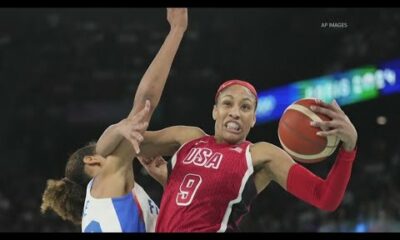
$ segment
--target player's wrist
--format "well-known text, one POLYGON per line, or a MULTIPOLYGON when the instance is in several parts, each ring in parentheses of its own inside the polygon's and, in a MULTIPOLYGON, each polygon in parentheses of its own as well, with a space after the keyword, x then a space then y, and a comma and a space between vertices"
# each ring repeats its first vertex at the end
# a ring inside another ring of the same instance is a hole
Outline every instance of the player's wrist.
POLYGON ((357 150, 357 146, 355 146, 350 150, 345 149, 343 145, 342 146, 338 154, 339 154, 339 159, 342 159, 346 161, 353 161, 355 158, 357 150))
POLYGON ((347 151, 348 152, 353 152, 351 151, 355 150, 356 146, 356 143, 354 142, 348 143, 344 142, 342 145, 343 150, 347 151))

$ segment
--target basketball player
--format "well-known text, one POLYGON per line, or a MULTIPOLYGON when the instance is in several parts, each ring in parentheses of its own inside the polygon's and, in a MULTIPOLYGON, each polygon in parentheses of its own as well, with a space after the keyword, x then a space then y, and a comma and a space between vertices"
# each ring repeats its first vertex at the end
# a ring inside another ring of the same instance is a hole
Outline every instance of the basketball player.
POLYGON ((171 29, 159 51, 145 73, 141 80, 135 95, 133 107, 128 117, 106 129, 96 144, 92 143, 78 150, 72 154, 67 163, 64 178, 60 180, 48 180, 46 189, 43 195, 42 212, 51 209, 64 219, 81 225, 83 232, 137 232, 154 231, 155 221, 158 214, 158 207, 135 181, 132 169, 132 161, 139 152, 139 145, 143 138, 142 134, 146 128, 153 112, 159 101, 174 58, 187 27, 187 9, 181 8, 167 9, 167 19, 170 25, 171 29))
POLYGON ((320 122, 309 122, 313 127, 321 128, 317 135, 324 136, 335 135, 341 140, 342 144, 335 162, 326 179, 322 179, 294 161, 284 150, 267 142, 252 143, 246 140, 248 134, 256 121, 257 92, 250 83, 239 80, 231 80, 222 84, 217 91, 212 116, 215 121, 215 135, 207 135, 198 127, 178 126, 169 127, 158 131, 147 131, 144 135, 144 140, 141 145, 141 153, 147 155, 173 156, 168 165, 168 171, 158 171, 158 175, 169 175, 165 186, 155 231, 164 232, 213 232, 236 231, 243 215, 247 213, 252 200, 273 181, 277 182, 282 188, 304 201, 320 209, 328 211, 334 211, 342 201, 351 173, 353 162, 356 154, 357 132, 350 120, 335 101, 330 104, 321 102, 322 106, 312 106, 312 111, 328 115, 333 120, 320 122), (321 129, 330 129, 325 131, 321 129))

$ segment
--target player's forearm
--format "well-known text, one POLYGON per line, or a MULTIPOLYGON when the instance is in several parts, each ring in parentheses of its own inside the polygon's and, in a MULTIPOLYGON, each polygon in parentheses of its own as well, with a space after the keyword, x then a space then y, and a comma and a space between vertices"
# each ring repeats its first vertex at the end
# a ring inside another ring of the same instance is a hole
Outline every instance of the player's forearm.
POLYGON ((96 146, 96 153, 104 157, 108 156, 117 146, 121 141, 124 137, 123 136, 118 130, 121 124, 121 122, 118 123, 110 126, 103 132, 103 133, 98 140, 96 146))
MULTIPOLYGON (((134 101, 134 107, 139 108, 145 100, 149 100, 151 103, 151 107, 150 111, 152 113, 158 104, 164 87, 170 71, 173 61, 185 31, 185 29, 177 27, 171 29, 159 51, 146 71, 137 89, 134 101)), ((136 111, 132 111, 132 113, 136 111)))
POLYGON ((335 162, 325 181, 298 164, 296 164, 290 169, 287 182, 287 190, 297 197, 321 209, 329 211, 334 211, 338 207, 342 200, 351 175, 351 170, 356 153, 356 149, 350 152, 345 151, 342 149, 339 153, 335 162))
MULTIPOLYGON (((137 89, 134 102, 134 108, 129 115, 129 119, 144 106, 145 100, 150 100, 150 113, 146 118, 149 120, 153 111, 158 104, 166 81, 174 58, 184 34, 184 30, 179 28, 172 28, 159 51, 144 75, 137 89)), ((106 156, 112 152, 124 138, 123 135, 116 131, 121 123, 113 125, 106 129, 106 130, 99 139, 97 143, 96 152, 102 156, 106 156)))

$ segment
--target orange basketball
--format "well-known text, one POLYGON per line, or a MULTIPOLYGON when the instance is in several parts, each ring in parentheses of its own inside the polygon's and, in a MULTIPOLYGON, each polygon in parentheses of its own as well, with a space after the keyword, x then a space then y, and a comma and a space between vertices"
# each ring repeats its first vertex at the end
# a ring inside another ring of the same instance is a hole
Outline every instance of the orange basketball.
POLYGON ((322 129, 310 125, 310 121, 326 121, 331 119, 328 116, 318 113, 313 112, 310 108, 311 105, 318 105, 314 98, 304 98, 293 103, 287 107, 280 119, 278 129, 278 136, 283 149, 297 161, 305 163, 314 163, 322 161, 333 153, 337 147, 340 139, 335 136, 323 137, 315 134, 322 129))

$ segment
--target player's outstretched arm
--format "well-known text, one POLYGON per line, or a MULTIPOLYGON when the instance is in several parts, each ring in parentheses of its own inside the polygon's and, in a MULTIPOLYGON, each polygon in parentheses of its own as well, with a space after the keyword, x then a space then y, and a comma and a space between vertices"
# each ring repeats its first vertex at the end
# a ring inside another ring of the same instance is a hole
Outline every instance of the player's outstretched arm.
POLYGON ((314 174, 310 171, 299 164, 295 163, 291 157, 284 151, 278 147, 268 143, 263 142, 253 145, 251 151, 256 173, 255 174, 255 181, 258 192, 264 189, 271 181, 275 181, 289 192, 306 202, 319 208, 324 210, 331 211, 335 210, 340 204, 342 200, 351 175, 352 166, 355 158, 356 152, 357 131, 347 116, 335 101, 330 104, 323 103, 319 106, 312 107, 313 111, 322 113, 327 115, 333 120, 325 122, 319 122, 309 123, 316 127, 321 127, 328 130, 321 130, 318 134, 321 136, 335 135, 339 137, 343 143, 342 148, 340 149, 335 162, 330 171, 326 179, 322 179, 314 174))
MULTIPOLYGON (((134 99, 133 107, 128 117, 128 121, 141 109, 143 109, 146 100, 150 101, 150 108, 149 113, 145 117, 144 122, 149 122, 154 111, 158 104, 171 68, 172 63, 176 54, 181 41, 186 30, 188 21, 187 10, 186 8, 167 8, 167 19, 170 25, 170 31, 160 49, 143 76, 137 89, 134 99)), ((113 152, 123 139, 123 136, 114 130, 116 128, 112 127, 104 132, 97 142, 96 152, 104 157, 113 152)), ((127 144, 120 144, 124 147, 127 144)))

